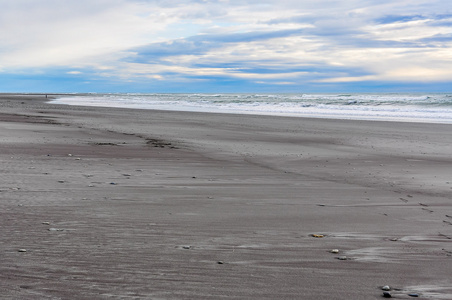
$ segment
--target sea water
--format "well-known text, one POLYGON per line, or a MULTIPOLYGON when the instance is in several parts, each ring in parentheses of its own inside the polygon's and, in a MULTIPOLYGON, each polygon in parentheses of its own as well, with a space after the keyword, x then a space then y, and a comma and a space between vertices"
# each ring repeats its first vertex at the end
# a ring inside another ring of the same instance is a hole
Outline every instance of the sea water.
POLYGON ((129 94, 96 94, 70 95, 62 96, 50 103, 59 104, 113 107, 139 109, 148 109, 203 112, 250 114, 324 118, 416 122, 441 123, 452 124, 452 93, 419 94, 399 93, 375 94, 234 94, 146 94, 127 93, 129 94))

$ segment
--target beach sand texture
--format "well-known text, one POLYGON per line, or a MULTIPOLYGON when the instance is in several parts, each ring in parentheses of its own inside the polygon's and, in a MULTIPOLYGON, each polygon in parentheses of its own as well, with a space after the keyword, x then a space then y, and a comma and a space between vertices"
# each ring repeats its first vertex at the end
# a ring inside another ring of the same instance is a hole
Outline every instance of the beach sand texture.
POLYGON ((383 294, 382 286, 389 285, 392 298, 452 299, 452 125, 336 120, 244 115, 138 110, 54 105, 46 104, 44 95, 0 95, 0 254, 0 294, 3 299, 381 299, 383 294))

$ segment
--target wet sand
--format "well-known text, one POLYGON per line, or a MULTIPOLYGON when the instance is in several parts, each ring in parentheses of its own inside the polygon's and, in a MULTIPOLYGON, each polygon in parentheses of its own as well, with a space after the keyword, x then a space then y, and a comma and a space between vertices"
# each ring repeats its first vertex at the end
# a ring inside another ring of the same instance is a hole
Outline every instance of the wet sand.
POLYGON ((43 95, 0 95, 0 252, 0 293, 4 299, 381 299, 383 294, 381 286, 390 285, 392 298, 407 299, 416 294, 421 299, 452 299, 452 125, 337 120, 99 108, 47 104, 43 95))

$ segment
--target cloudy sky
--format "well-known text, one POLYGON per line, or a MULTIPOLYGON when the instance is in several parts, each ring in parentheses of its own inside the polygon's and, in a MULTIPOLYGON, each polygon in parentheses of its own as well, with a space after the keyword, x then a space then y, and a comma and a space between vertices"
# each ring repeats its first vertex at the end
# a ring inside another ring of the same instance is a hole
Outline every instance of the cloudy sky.
POLYGON ((265 92, 386 92, 429 91, 448 92, 452 90, 452 7, 449 0, 212 0, 0 0, 0 92, 265 92))

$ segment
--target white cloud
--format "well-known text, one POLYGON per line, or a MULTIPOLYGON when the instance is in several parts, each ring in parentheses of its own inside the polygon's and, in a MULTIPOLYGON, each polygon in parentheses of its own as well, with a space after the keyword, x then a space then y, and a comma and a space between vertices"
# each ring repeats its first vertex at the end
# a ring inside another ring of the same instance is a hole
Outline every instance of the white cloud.
POLYGON ((390 24, 386 24, 374 26, 370 26, 364 29, 374 36, 376 40, 408 41, 418 40, 425 38, 433 37, 437 35, 443 35, 452 34, 452 28, 449 26, 428 26, 433 21, 428 19, 418 20, 407 22, 390 24))
POLYGON ((313 82, 322 83, 344 83, 357 82, 361 82, 377 80, 379 79, 378 76, 370 75, 366 76, 362 76, 348 77, 339 77, 329 78, 325 79, 313 80, 313 82))
POLYGON ((0 44, 2 49, 6 49, 0 59, 0 63, 6 67, 39 67, 69 65, 74 64, 90 64, 100 60, 104 60, 106 55, 114 59, 122 57, 121 51, 159 39, 158 34, 174 21, 174 18, 162 16, 162 12, 154 7, 127 1, 111 1, 91 0, 69 1, 33 1, 31 5, 27 5, 32 1, 15 0, 9 9, 0 11, 0 44))

